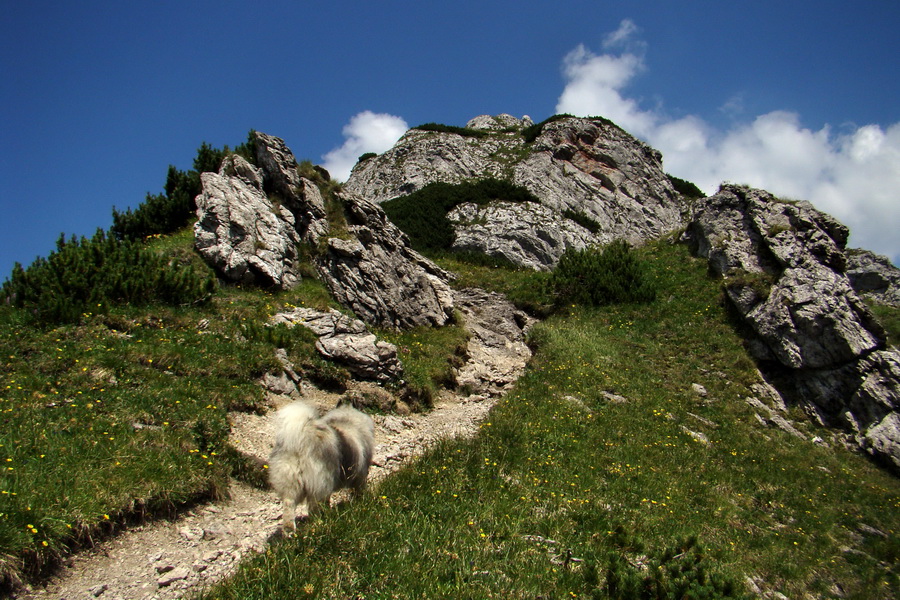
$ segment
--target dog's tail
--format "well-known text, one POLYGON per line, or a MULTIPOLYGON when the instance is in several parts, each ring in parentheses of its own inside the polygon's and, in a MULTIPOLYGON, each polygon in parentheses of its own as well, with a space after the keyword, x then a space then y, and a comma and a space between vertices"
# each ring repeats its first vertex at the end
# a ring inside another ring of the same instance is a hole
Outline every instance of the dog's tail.
POLYGON ((310 423, 316 420, 318 416, 316 408, 301 401, 297 401, 285 406, 278 411, 276 425, 276 445, 289 452, 298 449, 291 447, 303 441, 302 430, 310 423))

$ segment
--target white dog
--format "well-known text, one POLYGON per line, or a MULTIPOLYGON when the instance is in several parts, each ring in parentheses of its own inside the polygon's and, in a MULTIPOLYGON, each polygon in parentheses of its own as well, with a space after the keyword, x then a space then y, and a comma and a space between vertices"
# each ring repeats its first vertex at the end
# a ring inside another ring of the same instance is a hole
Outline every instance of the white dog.
POLYGON ((297 528, 294 521, 297 504, 306 501, 308 513, 311 517, 322 503, 327 503, 336 490, 347 487, 358 493, 364 489, 374 449, 374 422, 369 416, 348 405, 338 406, 320 419, 315 408, 299 400, 282 408, 277 415, 275 444, 269 460, 270 483, 284 503, 283 523, 285 531, 297 528))

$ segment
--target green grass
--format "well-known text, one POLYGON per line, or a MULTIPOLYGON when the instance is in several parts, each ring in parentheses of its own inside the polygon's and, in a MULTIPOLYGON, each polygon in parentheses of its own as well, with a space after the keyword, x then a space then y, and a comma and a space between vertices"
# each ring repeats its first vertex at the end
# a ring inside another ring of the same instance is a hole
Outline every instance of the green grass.
MULTIPOLYGON (((78 323, 50 328, 35 326, 21 310, 0 306, 0 588, 22 577, 35 576, 58 562, 71 549, 109 533, 137 516, 169 513, 192 502, 227 494, 229 477, 238 477, 256 485, 265 485, 257 466, 228 445, 228 411, 262 411, 264 397, 257 380, 265 373, 280 368, 273 351, 284 346, 302 377, 339 388, 349 376, 342 368, 322 359, 314 348, 315 339, 305 328, 267 328, 264 323, 277 311, 297 305, 324 309, 335 305, 323 284, 307 277, 294 290, 276 293, 237 287, 222 287, 207 306, 185 308, 157 305, 139 307, 113 307, 103 314, 83 314, 78 323)), ((190 250, 192 239, 189 229, 151 241, 152 249, 183 263, 200 261, 190 250)))
POLYGON ((872 302, 868 306, 886 331, 889 345, 900 346, 900 308, 897 308, 872 302))
MULTIPOLYGON (((632 586, 706 582, 737 594, 748 576, 758 578, 764 588, 800 597, 893 598, 899 595, 900 482, 864 459, 839 448, 822 448, 760 425, 742 399, 758 376, 724 310, 720 285, 705 276, 707 266, 680 247, 657 243, 638 250, 658 293, 653 303, 589 308, 566 305, 551 315, 546 274, 444 256, 437 262, 460 275, 454 285, 485 287, 507 293, 522 307, 549 317, 529 334, 536 356, 514 390, 494 409, 474 439, 445 442, 356 501, 336 508, 241 567, 235 578, 207 593, 209 598, 334 597, 452 597, 456 598, 613 597, 632 586), (706 386, 710 396, 701 399, 690 388, 694 382, 706 386), (652 563, 656 580, 635 565, 652 563), (698 442, 690 433, 706 435, 710 443, 698 442)), ((307 277, 296 290, 278 293, 235 287, 222 288, 207 307, 117 307, 102 315, 84 314, 78 324, 39 329, 10 307, 0 309, 0 580, 36 575, 78 545, 107 534, 142 514, 169 513, 194 501, 226 494, 230 476, 262 484, 259 470, 227 444, 229 410, 261 410, 263 394, 254 380, 276 366, 274 347, 285 347, 304 378, 340 385, 347 373, 319 357, 306 330, 263 327, 270 314, 292 306, 330 307, 335 305, 322 284, 307 277)), ((412 399, 424 407, 442 387, 454 387, 451 365, 459 364, 468 334, 459 325, 379 335, 398 345, 412 399)), ((154 249, 183 263, 195 261, 188 232, 153 240, 154 249)), ((896 311, 875 310, 896 340, 896 311)))
POLYGON ((900 481, 843 448, 823 448, 759 425, 742 398, 759 376, 724 314, 719 286, 705 277, 706 264, 688 257, 684 248, 652 244, 641 252, 652 266, 659 292, 653 304, 588 309, 572 307, 537 326, 530 337, 537 355, 513 391, 495 407, 474 439, 445 442, 354 502, 338 507, 243 565, 232 579, 203 596, 247 600, 278 597, 457 598, 614 597, 613 583, 636 582, 650 577, 635 564, 698 560, 686 571, 693 582, 717 583, 720 595, 739 596, 746 577, 754 577, 763 588, 795 597, 895 598, 899 593, 900 481), (702 399, 691 390, 692 383, 704 384, 710 394, 702 399), (699 442, 688 431, 705 434, 710 443, 699 442), (623 397, 625 402, 609 401, 603 391, 623 397), (694 538, 700 550, 683 551, 694 538))
POLYGON ((457 313, 456 323, 440 328, 422 327, 400 332, 387 330, 379 332, 379 337, 397 346, 400 360, 403 365, 405 382, 404 399, 415 409, 419 410, 432 407, 434 399, 441 389, 453 389, 457 386, 454 368, 458 368, 464 363, 469 335, 462 322, 463 316, 457 313))
POLYGON ((455 288, 480 287, 502 293, 519 308, 536 316, 546 316, 550 314, 553 303, 552 292, 549 285, 551 274, 513 266, 512 264, 502 260, 488 261, 483 260, 473 261, 467 255, 450 253, 430 253, 429 255, 439 266, 456 274, 457 278, 451 283, 455 288))

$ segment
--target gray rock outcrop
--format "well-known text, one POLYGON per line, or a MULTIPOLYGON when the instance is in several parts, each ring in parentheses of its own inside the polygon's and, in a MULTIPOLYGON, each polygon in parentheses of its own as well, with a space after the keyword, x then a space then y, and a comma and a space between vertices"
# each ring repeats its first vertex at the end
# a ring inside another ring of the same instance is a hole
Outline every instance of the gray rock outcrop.
POLYGON ((410 248, 405 234, 389 221, 380 207, 353 194, 342 194, 350 239, 331 237, 315 260, 318 272, 336 300, 368 323, 387 328, 404 329, 419 326, 442 326, 452 319, 454 302, 448 282, 453 277, 410 248))
POLYGON ((265 189, 290 212, 289 223, 307 243, 316 243, 320 237, 327 235, 329 229, 324 199, 318 187, 310 180, 299 175, 297 168, 297 162, 292 152, 281 139, 261 132, 254 132, 257 162, 265 174, 264 183, 265 189))
POLYGON ((536 138, 526 159, 516 164, 512 181, 526 188, 539 198, 542 204, 560 212, 569 211, 585 215, 598 224, 597 241, 604 243, 623 238, 634 244, 653 239, 683 225, 682 204, 668 177, 663 171, 661 154, 615 125, 602 119, 566 118, 546 124, 536 138))
POLYGON ((299 175, 295 158, 281 139, 256 131, 255 141, 258 169, 236 154, 226 158, 218 173, 202 173, 203 188, 196 200, 198 221, 195 227, 195 245, 201 256, 227 280, 289 289, 300 281, 301 272, 310 262, 337 300, 369 323, 390 328, 405 328, 423 325, 443 325, 452 317, 453 301, 448 282, 451 276, 410 248, 406 236, 387 220, 381 208, 356 195, 335 193, 347 230, 331 231, 323 193, 314 182, 299 175))
POLYGON ((349 371, 360 378, 382 382, 396 381, 402 377, 403 370, 397 355, 397 347, 385 341, 377 339, 375 335, 369 332, 364 323, 357 319, 353 319, 335 310, 325 312, 309 308, 297 307, 291 310, 279 313, 273 316, 270 322, 274 324, 282 323, 291 327, 299 325, 308 328, 317 335, 316 349, 323 357, 345 366, 349 371))
POLYGON ((196 198, 198 220, 194 227, 196 250, 225 280, 247 284, 257 283, 278 288, 292 288, 300 279, 297 245, 301 238, 292 223, 293 217, 287 209, 272 202, 263 191, 263 173, 238 155, 232 155, 225 159, 218 173, 201 173, 202 191, 196 198))
POLYGON ((548 228, 538 227, 532 235, 522 226, 512 236, 520 250, 510 250, 510 206, 481 208, 477 219, 482 227, 471 227, 472 219, 458 219, 456 233, 464 247, 495 249, 521 266, 552 267, 567 246, 582 247, 589 242, 605 243, 622 238, 636 244, 683 226, 682 202, 662 168, 661 154, 604 119, 564 118, 544 125, 539 135, 529 144, 521 132, 532 120, 501 115, 475 117, 467 126, 484 134, 475 137, 455 133, 409 130, 390 151, 356 165, 345 188, 378 203, 415 192, 434 182, 454 183, 487 177, 506 180, 532 191, 546 210, 540 217, 541 224, 551 220, 563 226, 550 240, 540 237, 548 228), (574 214, 595 224, 591 233, 570 219, 574 214), (564 244, 559 251, 550 248, 559 242, 564 244))
POLYGON ((900 269, 894 266, 888 258, 866 250, 848 250, 847 255, 847 264, 846 273, 852 286, 860 295, 870 298, 878 303, 900 308, 900 269))
POLYGON ((807 203, 783 202, 764 191, 724 184, 716 195, 702 200, 685 236, 699 255, 708 258, 711 270, 724 279, 727 297, 753 333, 748 347, 783 394, 803 404, 819 423, 847 430, 862 449, 900 470, 900 353, 885 347, 885 332, 856 293, 845 273, 846 263, 844 248, 848 235, 847 228, 807 203))
POLYGON ((474 394, 500 395, 509 389, 521 374, 532 355, 525 339, 528 329, 536 321, 517 308, 502 295, 477 288, 468 288, 456 292, 457 305, 463 314, 466 328, 471 335, 467 345, 467 361, 459 369, 456 377, 458 385, 468 389, 474 394))
POLYGON ((532 203, 495 202, 483 207, 471 202, 459 205, 448 214, 448 220, 453 224, 456 236, 452 247, 459 250, 480 252, 492 256, 500 256, 519 266, 539 270, 545 270, 556 264, 567 248, 583 249, 594 241, 594 236, 587 229, 564 217, 560 213, 540 204, 532 203))

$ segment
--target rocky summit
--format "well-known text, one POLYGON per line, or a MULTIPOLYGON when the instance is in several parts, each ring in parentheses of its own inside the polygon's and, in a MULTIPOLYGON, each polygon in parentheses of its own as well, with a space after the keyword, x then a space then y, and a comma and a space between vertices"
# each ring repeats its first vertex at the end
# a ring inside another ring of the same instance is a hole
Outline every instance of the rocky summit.
MULTIPOLYGON (((362 157, 344 186, 333 185, 319 169, 319 180, 301 176, 294 155, 278 137, 255 133, 256 168, 237 155, 225 159, 218 173, 203 173, 195 229, 197 250, 224 279, 290 289, 301 279, 299 256, 308 257, 336 300, 367 324, 389 328, 445 325, 456 310, 471 311, 470 302, 450 289, 451 276, 412 248, 406 235, 389 220, 380 205, 437 183, 452 184, 495 178, 526 189, 536 201, 520 202, 502 198, 456 204, 445 215, 453 230, 452 248, 500 257, 524 268, 551 270, 565 251, 623 239, 635 245, 675 232, 709 263, 711 273, 722 280, 726 297, 746 332, 747 345, 781 405, 800 404, 817 423, 845 431, 847 442, 900 472, 900 355, 862 298, 897 307, 900 296, 900 270, 870 252, 847 249, 848 229, 808 203, 783 201, 766 191, 726 184, 708 198, 685 197, 662 167, 662 155, 606 119, 557 116, 535 125, 530 118, 481 115, 461 127, 427 125, 409 130, 387 153, 362 157)), ((392 349, 374 346, 367 335, 361 338, 332 335, 319 345, 321 352, 340 356, 378 380, 396 377, 392 349), (387 371, 371 370, 370 364, 386 364, 387 371)))
POLYGON ((619 238, 635 243, 655 238, 684 224, 686 205, 662 168, 662 155, 606 119, 565 117, 534 126, 529 119, 500 115, 496 117, 480 116, 471 120, 461 132, 412 129, 384 154, 358 162, 344 187, 377 203, 381 203, 417 191, 434 182, 455 183, 475 179, 495 178, 507 180, 528 190, 541 201, 539 207, 500 201, 485 207, 461 206, 451 216, 457 235, 456 247, 501 256, 524 267, 552 268, 567 247, 583 248, 592 243, 605 243, 619 238))

